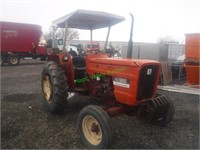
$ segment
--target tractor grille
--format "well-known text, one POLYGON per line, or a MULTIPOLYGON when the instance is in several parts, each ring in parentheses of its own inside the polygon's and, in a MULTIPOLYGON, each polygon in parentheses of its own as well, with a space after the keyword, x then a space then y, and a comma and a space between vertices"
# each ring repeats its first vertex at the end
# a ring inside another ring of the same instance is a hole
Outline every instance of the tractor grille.
POLYGON ((139 80, 138 88, 137 99, 140 100, 147 98, 151 98, 153 96, 153 92, 156 79, 156 78, 158 71, 158 66, 152 65, 148 65, 150 66, 146 66, 141 69, 139 80))

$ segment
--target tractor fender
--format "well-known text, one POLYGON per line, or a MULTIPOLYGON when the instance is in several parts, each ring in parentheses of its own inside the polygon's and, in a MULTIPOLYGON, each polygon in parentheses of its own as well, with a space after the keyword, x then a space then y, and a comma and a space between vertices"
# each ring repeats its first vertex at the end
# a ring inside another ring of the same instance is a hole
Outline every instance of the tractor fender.
POLYGON ((73 90, 74 86, 74 74, 72 62, 72 56, 68 53, 59 53, 55 54, 49 55, 48 54, 47 61, 53 61, 55 62, 63 69, 68 80, 69 88, 70 86, 73 90))
POLYGON ((69 58, 71 57, 66 54, 68 53, 57 53, 59 54, 48 55, 47 57, 47 61, 53 61, 57 63, 61 66, 63 67, 71 60, 69 58))

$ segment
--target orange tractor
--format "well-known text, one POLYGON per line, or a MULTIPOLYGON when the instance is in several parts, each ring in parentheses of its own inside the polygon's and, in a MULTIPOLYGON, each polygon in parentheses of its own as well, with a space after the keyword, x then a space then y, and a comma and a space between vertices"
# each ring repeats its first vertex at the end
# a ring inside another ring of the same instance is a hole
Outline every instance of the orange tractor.
MULTIPOLYGON (((136 114, 144 117, 151 121, 151 122, 160 126, 165 126, 172 121, 174 114, 174 108, 170 99, 163 95, 156 93, 159 78, 160 68, 160 63, 152 60, 143 60, 131 59, 132 43, 133 15, 132 17, 131 34, 129 43, 128 54, 127 52, 128 58, 112 58, 107 55, 104 50, 92 52, 86 52, 85 57, 76 56, 72 56, 67 52, 61 52, 54 48, 49 52, 51 52, 48 56, 48 60, 44 67, 42 74, 42 85, 43 99, 42 101, 48 110, 53 113, 59 113, 63 111, 68 98, 68 93, 73 92, 91 97, 98 101, 98 105, 89 105, 84 107, 79 114, 77 122, 81 140, 86 147, 95 149, 108 148, 112 142, 112 131, 109 118, 123 113, 130 114, 136 114)), ((102 12, 83 10, 78 10, 52 22, 61 28, 71 28, 86 29, 91 31, 91 44, 92 42, 92 31, 101 28, 108 27, 108 32, 105 47, 106 48, 111 27, 112 26, 126 19, 120 16, 102 12)), ((66 33, 64 41, 66 41, 67 31, 66 33)), ((65 47, 64 43, 63 50, 65 47)))

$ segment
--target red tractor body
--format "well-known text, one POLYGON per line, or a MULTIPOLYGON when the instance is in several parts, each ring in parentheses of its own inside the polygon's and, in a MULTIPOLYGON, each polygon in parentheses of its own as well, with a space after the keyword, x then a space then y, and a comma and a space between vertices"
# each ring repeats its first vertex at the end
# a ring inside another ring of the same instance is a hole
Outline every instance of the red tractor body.
POLYGON ((138 101, 145 99, 154 97, 156 93, 158 81, 159 79, 160 65, 157 61, 145 60, 123 59, 115 58, 111 58, 106 55, 101 55, 91 54, 86 57, 87 59, 87 72, 90 76, 94 76, 98 73, 100 77, 104 76, 111 76, 112 78, 114 90, 114 94, 117 101, 121 103, 133 106, 137 104, 138 101))
MULTIPOLYGON (((76 91, 76 87, 83 87, 82 91, 88 90, 94 96, 101 95, 103 91, 101 91, 97 94, 95 91, 97 87, 89 88, 94 82, 96 78, 100 78, 108 76, 111 78, 112 82, 109 86, 113 86, 114 90, 113 89, 113 94, 118 102, 128 105, 133 106, 137 105, 137 102, 150 98, 155 97, 156 94, 160 71, 160 63, 156 61, 148 60, 127 59, 117 58, 111 58, 106 54, 90 54, 86 55, 86 64, 83 71, 85 76, 82 76, 77 78, 75 77, 76 71, 73 66, 73 61, 71 57, 67 54, 63 55, 64 54, 50 55, 49 54, 48 61, 52 60, 55 61, 59 60, 59 63, 66 72, 65 73, 71 91, 76 91), (64 56, 70 58, 66 61, 64 60, 64 56)), ((96 86, 99 87, 99 85, 96 86)))
MULTIPOLYGON (((174 109, 170 99, 163 95, 159 95, 157 92, 157 88, 160 71, 160 64, 158 61, 150 60, 139 60, 130 58, 112 58, 104 51, 87 52, 84 57, 71 55, 67 52, 56 52, 56 50, 52 49, 48 56, 48 60, 44 68, 42 75, 42 90, 44 98, 43 102, 50 112, 61 112, 64 108, 64 104, 67 100, 68 92, 75 92, 81 95, 91 96, 100 102, 100 106, 86 106, 80 113, 78 119, 78 126, 82 141, 87 148, 99 149, 100 148, 107 148, 111 143, 111 129, 108 117, 123 113, 137 112, 137 114, 142 114, 146 116, 154 123, 161 126, 165 126, 170 123, 173 118, 174 113, 174 109)), ((55 24, 66 29, 70 27, 74 28, 87 29, 91 30, 103 27, 108 26, 109 28, 107 38, 108 39, 111 26, 124 20, 123 17, 101 12, 91 11, 79 10, 53 22, 55 24)), ((130 47, 129 50, 133 50, 130 47)))

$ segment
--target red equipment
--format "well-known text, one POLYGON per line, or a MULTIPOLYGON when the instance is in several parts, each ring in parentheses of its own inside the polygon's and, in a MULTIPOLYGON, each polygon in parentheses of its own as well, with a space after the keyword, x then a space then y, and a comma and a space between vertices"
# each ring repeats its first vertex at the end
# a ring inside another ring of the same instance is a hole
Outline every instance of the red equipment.
POLYGON ((185 54, 185 65, 184 65, 186 70, 187 76, 187 83, 195 85, 195 84, 200 85, 200 52, 200 33, 190 33, 185 35, 186 37, 185 54))
POLYGON ((0 22, 1 30, 1 64, 2 66, 5 62, 11 65, 17 65, 20 61, 21 58, 28 57, 36 58, 40 57, 41 59, 45 60, 47 55, 46 54, 44 50, 45 46, 38 47, 38 45, 42 31, 41 26, 37 25, 29 24, 18 23, 8 22, 0 22))
MULTIPOLYGON (((174 108, 170 99, 165 96, 156 93, 159 78, 160 68, 160 63, 152 60, 143 60, 131 59, 131 53, 128 52, 129 58, 113 58, 109 57, 105 50, 92 53, 87 52, 85 57, 76 56, 72 56, 68 53, 52 51, 52 55, 48 55, 48 61, 45 65, 42 74, 42 89, 43 97, 42 102, 49 111, 55 113, 62 112, 68 97, 68 92, 75 92, 81 95, 85 95, 98 101, 99 105, 90 105, 83 108, 78 117, 78 128, 81 139, 87 148, 102 149, 109 147, 112 142, 112 130, 109 118, 110 117, 124 113, 131 114, 135 113, 145 117, 152 122, 160 126, 165 126, 172 121, 174 114, 174 108)), ((106 43, 107 44, 111 26, 112 26, 124 20, 124 17, 119 16, 102 12, 82 10, 78 10, 76 11, 53 22, 53 23, 58 25, 58 27, 71 28, 85 29, 92 30, 100 28, 109 27, 106 43)), ((130 38, 129 46, 131 44, 132 37, 130 38)), ((133 50, 129 47, 128 50, 133 50)), ((132 36, 132 29, 130 35, 132 36)))
POLYGON ((87 51, 95 51, 100 50, 99 42, 94 42, 90 43, 87 43, 87 51), (91 47, 92 47, 92 48, 91 49, 91 47))

